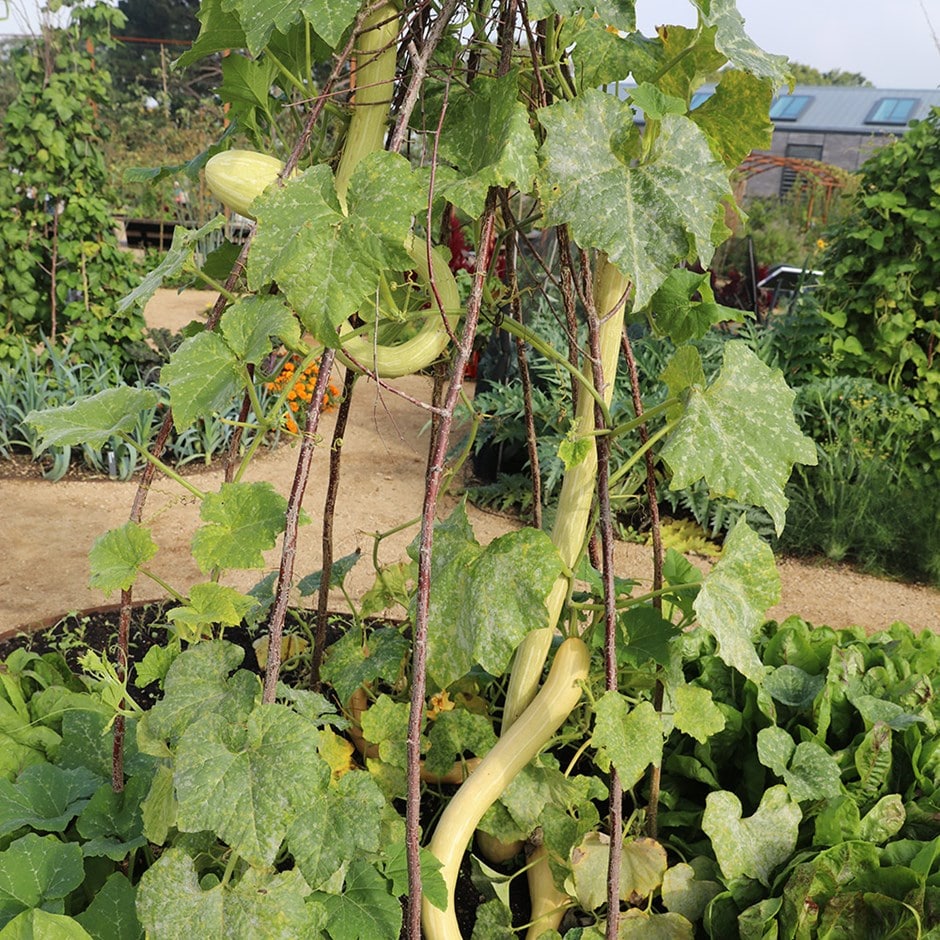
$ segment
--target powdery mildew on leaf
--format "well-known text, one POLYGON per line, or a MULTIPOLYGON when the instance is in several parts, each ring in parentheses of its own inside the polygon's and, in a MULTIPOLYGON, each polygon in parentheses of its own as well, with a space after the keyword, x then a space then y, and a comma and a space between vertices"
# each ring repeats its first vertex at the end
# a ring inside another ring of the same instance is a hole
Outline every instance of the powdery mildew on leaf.
POLYGON ((727 791, 717 791, 708 794, 701 827, 709 837, 723 875, 729 880, 741 877, 755 879, 768 886, 774 869, 790 857, 796 845, 799 824, 803 816, 798 805, 791 800, 785 786, 774 786, 765 791, 758 808, 752 816, 743 819, 741 803, 735 795, 727 791))
POLYGON ((222 484, 218 493, 207 494, 200 507, 200 516, 205 523, 195 532, 192 543, 193 556, 206 573, 214 568, 261 568, 264 564, 263 552, 274 547, 277 537, 284 529, 287 501, 267 482, 222 484))
POLYGON ((635 309, 645 306, 678 262, 698 258, 706 265, 713 255, 712 232, 723 199, 731 197, 726 168, 715 160, 705 135, 688 117, 665 115, 650 153, 640 161, 639 144, 632 107, 614 97, 592 88, 573 101, 558 102, 539 111, 539 119, 548 134, 542 149, 543 165, 541 195, 546 208, 546 224, 569 224, 579 246, 603 250, 623 275, 633 280, 635 309))
POLYGON ((770 54, 761 49, 745 32, 745 20, 738 10, 735 0, 691 0, 700 12, 703 24, 716 27, 715 46, 733 65, 754 75, 769 78, 778 86, 783 84, 788 77, 787 56, 770 54))
POLYGON ((439 156, 457 167, 458 178, 437 187, 437 195, 446 198, 475 219, 482 214, 488 190, 492 186, 517 186, 522 192, 528 192, 537 170, 536 141, 530 126, 527 108, 518 99, 518 73, 512 72, 499 78, 478 78, 468 90, 451 94, 439 143, 439 156))
POLYGON ((179 826, 182 831, 212 830, 246 860, 260 866, 271 865, 295 816, 323 793, 331 776, 329 766, 319 757, 314 726, 285 706, 267 704, 254 709, 243 726, 232 726, 227 715, 206 715, 190 726, 180 739, 176 756, 175 784, 179 801, 179 826))
POLYGON ((279 874, 250 868, 233 886, 218 885, 206 891, 202 888, 192 859, 179 849, 171 848, 142 876, 138 894, 138 913, 149 935, 167 940, 192 940, 197 937, 264 937, 273 940, 295 940, 300 937, 318 935, 314 910, 304 902, 309 889, 296 869, 279 874))
POLYGON ((722 558, 706 577, 693 606, 702 626, 717 639, 720 659, 759 684, 764 673, 763 666, 754 646, 753 637, 763 621, 766 610, 778 602, 780 593, 780 580, 770 547, 757 536, 742 519, 735 526, 726 538, 722 558))
POLYGON ((280 33, 286 33, 302 16, 329 45, 334 46, 338 43, 347 27, 352 24, 360 6, 359 0, 303 0, 299 3, 295 0, 222 0, 222 11, 236 12, 244 30, 249 51, 255 56, 262 50, 275 27, 280 33))
POLYGON ((725 346, 722 368, 717 378, 707 389, 691 388, 684 414, 662 450, 662 456, 673 472, 670 488, 681 491, 703 477, 711 493, 765 508, 773 519, 778 533, 783 530, 788 502, 783 493, 794 463, 815 464, 817 460, 815 444, 801 432, 793 416, 792 408, 795 392, 788 387, 780 371, 767 368, 743 342, 730 341, 725 346))
POLYGON ((449 519, 435 527, 432 561, 432 582, 429 612, 428 673, 443 688, 478 664, 495 676, 502 674, 518 644, 529 631, 547 626, 545 600, 561 573, 561 560, 547 533, 530 528, 500 536, 483 549, 475 539, 463 506, 459 506, 449 519))

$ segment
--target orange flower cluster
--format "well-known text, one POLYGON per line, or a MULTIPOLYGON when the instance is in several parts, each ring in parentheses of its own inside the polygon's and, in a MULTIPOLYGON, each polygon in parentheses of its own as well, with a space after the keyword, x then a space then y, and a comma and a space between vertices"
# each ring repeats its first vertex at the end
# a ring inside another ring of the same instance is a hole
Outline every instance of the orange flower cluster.
MULTIPOLYGON (((287 394, 288 409, 285 413, 282 426, 289 434, 298 434, 300 424, 313 397, 318 376, 318 364, 312 363, 300 373, 296 375, 299 362, 298 357, 294 356, 286 361, 277 376, 265 385, 267 390, 279 395, 285 387, 292 386, 287 394)), ((340 396, 340 391, 330 382, 323 403, 323 411, 329 411, 335 406, 340 396)))

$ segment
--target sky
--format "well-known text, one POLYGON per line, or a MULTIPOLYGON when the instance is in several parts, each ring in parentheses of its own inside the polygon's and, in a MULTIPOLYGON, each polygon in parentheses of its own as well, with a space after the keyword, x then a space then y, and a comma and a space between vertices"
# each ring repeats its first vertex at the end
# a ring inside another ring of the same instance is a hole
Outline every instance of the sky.
MULTIPOLYGON (((738 8, 745 19, 747 33, 763 48, 824 72, 834 69, 864 74, 877 87, 887 89, 940 87, 940 0, 799 0, 738 0, 738 8)), ((694 25, 695 15, 691 0, 636 0, 638 27, 645 35, 652 35, 658 23, 694 25)), ((0 18, 8 8, 11 16, 0 22, 0 35, 22 32, 37 23, 41 0, 0 0, 0 18)))
MULTIPOLYGON (((738 0, 737 8, 745 20, 745 31, 763 49, 825 72, 835 69, 861 73, 877 87, 887 89, 913 88, 926 89, 940 86, 940 51, 931 31, 940 36, 940 0, 754 0, 738 0)), ((694 24, 690 0, 636 0, 637 24, 641 32, 650 36, 660 23, 694 24)))

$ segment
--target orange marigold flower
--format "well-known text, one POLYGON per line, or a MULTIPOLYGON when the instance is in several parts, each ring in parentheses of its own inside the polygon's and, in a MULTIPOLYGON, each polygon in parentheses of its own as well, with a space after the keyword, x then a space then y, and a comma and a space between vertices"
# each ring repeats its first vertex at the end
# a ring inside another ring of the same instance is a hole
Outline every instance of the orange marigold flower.
POLYGON ((288 417, 285 423, 285 427, 288 432, 292 434, 297 434, 299 429, 297 424, 292 418, 288 417))

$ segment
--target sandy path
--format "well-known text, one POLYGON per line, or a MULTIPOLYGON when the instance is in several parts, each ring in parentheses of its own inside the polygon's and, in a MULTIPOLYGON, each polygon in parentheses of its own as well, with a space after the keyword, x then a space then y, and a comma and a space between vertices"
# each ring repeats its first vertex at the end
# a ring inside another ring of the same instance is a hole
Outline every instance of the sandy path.
MULTIPOLYGON (((133 482, 0 480, 0 519, 7 551, 0 575, 0 634, 62 614, 116 601, 88 588, 87 553, 97 535, 126 521, 136 487, 133 482)), ((388 531, 420 515, 427 444, 427 412, 396 395, 361 384, 354 403, 346 436, 340 493, 334 525, 335 558, 357 550, 371 556, 374 533, 388 531)), ((901 619, 915 627, 940 631, 940 592, 928 588, 885 581, 839 566, 810 566, 786 559, 778 564, 783 584, 781 603, 768 613, 777 619, 796 612, 812 622, 838 627, 856 624, 875 630, 901 619)), ((170 481, 158 481, 149 497, 145 515, 160 550, 152 564, 155 573, 182 592, 204 578, 189 554, 189 540, 198 521, 198 502, 170 481)), ((320 522, 325 491, 328 443, 317 452, 304 504, 313 524, 301 529, 296 568, 298 577, 320 569, 320 522)), ((174 329, 203 314, 213 298, 207 293, 160 291, 148 308, 148 321, 174 329)), ((286 446, 255 461, 247 479, 268 479, 285 497, 289 492, 298 451, 286 446)), ((646 580, 651 576, 647 549, 623 543, 617 551, 618 573, 646 580)), ((514 525, 510 520, 470 509, 470 515, 479 542, 485 543, 514 525)), ((411 527, 381 542, 380 563, 399 561, 417 530, 411 527)), ((347 580, 347 587, 358 596, 371 586, 373 577, 368 558, 361 560, 347 580)), ((412 397, 427 401, 430 387, 425 379, 412 377, 395 383, 412 397)), ((221 477, 211 470, 192 478, 202 490, 215 490, 221 477)), ((226 582, 245 590, 257 581, 259 572, 246 572, 226 582)), ((144 579, 135 591, 140 599, 162 596, 159 587, 144 579)), ((328 414, 320 425, 327 443, 336 419, 328 414)), ((275 549, 265 557, 271 569, 278 566, 279 554, 275 549)), ((449 499, 441 508, 445 514, 454 501, 449 499)), ((704 559, 691 559, 704 568, 704 559)))

